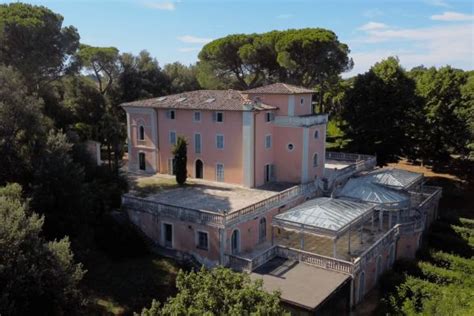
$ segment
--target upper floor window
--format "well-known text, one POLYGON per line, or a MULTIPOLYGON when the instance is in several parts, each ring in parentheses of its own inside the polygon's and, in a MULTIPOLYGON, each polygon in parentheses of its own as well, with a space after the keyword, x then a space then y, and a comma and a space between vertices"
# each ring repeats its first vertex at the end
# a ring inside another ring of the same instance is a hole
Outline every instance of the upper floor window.
POLYGON ((198 133, 194 135, 194 141, 195 149, 195 153, 201 153, 201 135, 198 133))
POLYGON ((209 247, 208 234, 207 232, 199 231, 198 230, 197 237, 197 248, 203 249, 204 250, 208 250, 209 247))
POLYGON ((165 113, 167 113, 166 116, 167 114, 167 118, 174 120, 176 117, 176 111, 174 110, 169 110, 165 113))
POLYGON ((319 138, 319 132, 320 131, 316 130, 314 132, 314 138, 317 139, 319 138))
POLYGON ((216 166, 216 180, 219 181, 224 181, 224 165, 220 163, 217 163, 216 166))
POLYGON ((274 113, 272 112, 266 112, 265 120, 266 122, 270 122, 274 120, 274 113))
POLYGON ((266 149, 270 149, 272 146, 272 135, 266 135, 265 138, 265 147, 266 149))
POLYGON ((304 104, 304 100, 303 96, 300 100, 300 104, 303 105, 304 104))
POLYGON ((197 111, 195 111, 193 115, 193 121, 198 122, 202 121, 201 120, 201 112, 197 111))
POLYGON ((174 144, 176 144, 176 132, 174 131, 170 131, 169 134, 169 140, 170 144, 176 145, 174 144))
POLYGON ((217 149, 223 149, 224 147, 224 135, 216 135, 216 145, 217 149))
POLYGON ((214 112, 213 115, 213 121, 218 122, 223 122, 224 118, 224 113, 222 112, 214 112))
POLYGON ((144 127, 145 126, 141 125, 139 127, 138 139, 141 140, 145 140, 145 132, 144 127))
POLYGON ((316 152, 313 157, 313 167, 317 167, 318 165, 318 156, 316 152))

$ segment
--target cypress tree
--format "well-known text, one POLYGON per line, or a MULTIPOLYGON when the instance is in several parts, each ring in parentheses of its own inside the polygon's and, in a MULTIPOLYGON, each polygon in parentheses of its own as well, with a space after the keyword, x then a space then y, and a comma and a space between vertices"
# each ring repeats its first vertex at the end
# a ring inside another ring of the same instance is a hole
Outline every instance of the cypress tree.
POLYGON ((180 135, 177 140, 176 144, 173 149, 173 153, 175 160, 176 180, 179 185, 183 185, 186 181, 187 177, 187 171, 186 167, 187 163, 187 142, 185 138, 180 135))

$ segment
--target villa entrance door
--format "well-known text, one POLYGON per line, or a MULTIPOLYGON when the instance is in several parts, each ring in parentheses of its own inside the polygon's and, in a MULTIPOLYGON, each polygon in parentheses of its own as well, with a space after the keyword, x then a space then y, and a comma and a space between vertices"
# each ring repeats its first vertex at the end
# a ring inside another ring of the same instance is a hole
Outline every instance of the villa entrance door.
POLYGON ((240 250, 240 235, 239 230, 235 229, 232 234, 231 241, 231 250, 232 254, 238 254, 240 250))
POLYGON ((203 163, 199 158, 195 163, 195 177, 201 179, 203 178, 203 163))

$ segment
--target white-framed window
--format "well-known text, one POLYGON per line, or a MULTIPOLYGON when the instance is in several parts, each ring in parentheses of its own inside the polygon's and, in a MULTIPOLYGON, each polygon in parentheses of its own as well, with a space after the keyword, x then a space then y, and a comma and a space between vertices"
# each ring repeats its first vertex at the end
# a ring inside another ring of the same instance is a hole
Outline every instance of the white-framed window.
POLYGON ((224 149, 224 135, 220 134, 217 134, 216 137, 216 148, 219 149, 224 149))
POLYGON ((222 112, 213 112, 213 121, 218 122, 223 122, 224 120, 224 113, 222 112))
POLYGON ((201 135, 200 133, 196 133, 195 135, 194 133, 194 143, 195 153, 197 153, 197 154, 201 153, 201 135))
POLYGON ((314 153, 313 158, 313 167, 317 167, 318 165, 318 157, 317 153, 314 153))
POLYGON ((168 161, 168 174, 173 175, 177 174, 176 173, 175 166, 175 159, 173 158, 169 158, 168 161))
POLYGON ((274 113, 272 112, 266 112, 265 120, 266 122, 270 122, 274 120, 274 113))
POLYGON ((195 111, 193 114, 193 121, 196 122, 200 122, 201 120, 201 112, 199 111, 195 111))
POLYGON ((197 248, 204 250, 208 250, 209 248, 209 246, 208 233, 204 231, 197 231, 196 244, 197 248))
POLYGON ((217 163, 216 166, 216 181, 224 181, 224 165, 220 163, 217 163))
POLYGON ((174 120, 176 117, 176 111, 173 109, 171 109, 166 112, 167 113, 166 115, 168 119, 170 119, 174 120))
POLYGON ((319 132, 320 131, 316 130, 314 132, 314 138, 317 139, 319 138, 319 132))
POLYGON ((272 146, 272 135, 266 135, 265 138, 265 147, 266 149, 270 149, 272 146))
POLYGON ((145 140, 145 129, 143 125, 140 125, 139 127, 138 136, 138 140, 142 141, 145 140))
POLYGON ((169 140, 170 144, 176 145, 174 144, 176 144, 176 132, 174 131, 170 131, 169 134, 169 140))

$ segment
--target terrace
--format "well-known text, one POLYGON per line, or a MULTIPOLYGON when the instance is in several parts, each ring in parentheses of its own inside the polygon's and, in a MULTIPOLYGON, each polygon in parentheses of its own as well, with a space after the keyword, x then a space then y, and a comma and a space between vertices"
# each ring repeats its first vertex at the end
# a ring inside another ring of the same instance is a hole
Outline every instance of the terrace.
POLYGON ((272 183, 259 188, 248 188, 236 185, 199 179, 192 179, 185 186, 178 186, 173 183, 174 178, 167 175, 157 174, 152 176, 146 175, 130 175, 133 186, 131 192, 122 196, 122 207, 135 211, 144 212, 208 224, 221 227, 258 215, 272 207, 276 207, 309 192, 317 190, 313 183, 298 185, 287 183, 272 183), (151 188, 147 189, 148 184, 151 188))

